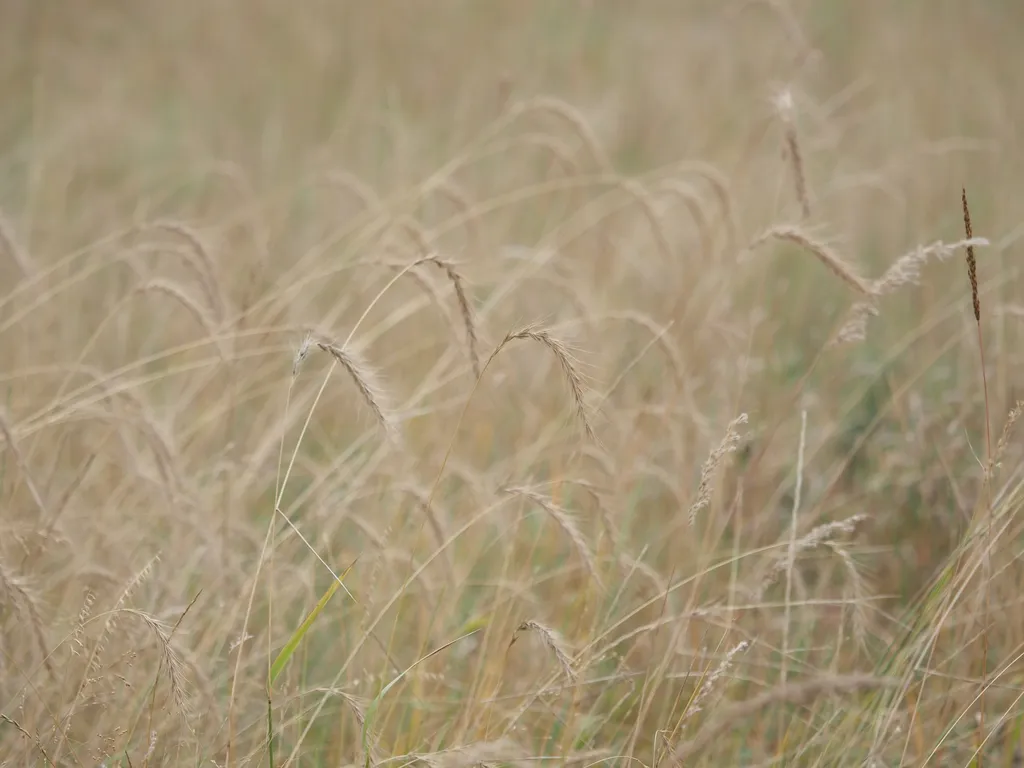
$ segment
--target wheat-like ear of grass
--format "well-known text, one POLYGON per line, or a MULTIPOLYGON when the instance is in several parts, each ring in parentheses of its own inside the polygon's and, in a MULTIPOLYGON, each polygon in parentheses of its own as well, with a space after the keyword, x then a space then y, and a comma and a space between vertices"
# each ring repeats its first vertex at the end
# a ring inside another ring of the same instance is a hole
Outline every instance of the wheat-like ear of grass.
POLYGON ((578 677, 564 639, 554 630, 536 621, 529 620, 521 623, 517 628, 510 641, 509 646, 515 643, 521 633, 526 632, 533 632, 539 635, 547 647, 551 650, 569 683, 575 683, 578 677))
POLYGON ((578 552, 592 578, 600 585, 601 581, 597 568, 596 559, 587 543, 572 514, 555 503, 549 498, 530 488, 518 487, 508 487, 502 490, 506 493, 527 499, 541 508, 553 519, 569 538, 578 552))
POLYGON ((559 363, 573 400, 577 417, 589 439, 597 443, 596 433, 593 428, 584 393, 584 381, 577 369, 577 363, 565 343, 553 336, 549 330, 539 325, 531 325, 509 333, 493 351, 484 365, 485 370, 502 350, 512 342, 518 340, 532 340, 542 344, 550 350, 559 363))
POLYGON ((393 436, 397 431, 397 426, 387 406, 384 392, 375 372, 357 351, 325 342, 317 342, 318 347, 329 354, 347 371, 378 422, 388 434, 393 436))
POLYGON ((433 255, 425 258, 443 271, 453 287, 459 307, 467 338, 467 343, 475 377, 479 378, 481 373, 476 326, 471 306, 466 292, 462 275, 447 261, 433 255))
POLYGON ((862 295, 869 297, 872 293, 871 286, 840 256, 827 245, 815 239, 799 227, 787 225, 779 225, 769 229, 756 238, 747 248, 751 250, 772 239, 787 241, 798 245, 811 253, 836 275, 862 295))

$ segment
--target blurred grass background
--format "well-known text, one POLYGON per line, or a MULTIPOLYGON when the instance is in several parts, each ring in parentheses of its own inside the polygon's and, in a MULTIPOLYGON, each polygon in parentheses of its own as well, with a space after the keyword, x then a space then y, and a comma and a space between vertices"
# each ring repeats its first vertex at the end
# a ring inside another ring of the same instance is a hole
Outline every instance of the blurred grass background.
POLYGON ((797 224, 872 279, 920 245, 963 238, 960 187, 969 190, 978 252, 993 439, 1020 395, 1023 83, 1022 6, 1009 2, 550 2, 198 2, 9 0, 0 9, 0 200, 6 234, 0 270, 0 378, 6 423, 0 527, 0 757, 60 765, 268 764, 308 765, 513 762, 544 756, 563 762, 659 765, 742 702, 801 677, 883 673, 885 650, 901 647, 899 696, 884 700, 822 698, 742 717, 686 765, 912 765, 1014 755, 995 722, 1018 722, 1016 657, 1024 640, 1015 524, 1021 451, 1011 432, 992 492, 1001 525, 966 535, 982 496, 985 404, 962 251, 923 267, 920 282, 883 299, 861 344, 827 345, 858 297, 805 250, 786 242, 746 247, 772 225, 797 224), (484 359, 510 329, 541 321, 576 351, 600 444, 582 439, 555 359, 529 342, 504 349, 475 388, 458 308, 444 274, 425 265, 389 287, 357 327, 378 291, 426 247, 455 263, 470 292, 484 359), (341 342, 356 328, 354 340, 382 376, 402 437, 387 443, 351 381, 314 346, 293 377, 293 359, 307 329, 341 342), (355 560, 352 573, 307 634, 267 706, 266 667, 333 580, 355 560), (711 504, 688 522, 705 461, 741 411, 750 417, 713 479, 711 504), (775 98, 791 94, 811 213, 803 220, 775 98), (937 574, 974 556, 979 568, 935 587, 946 613, 912 603, 937 574), (786 561, 791 542, 858 514, 863 521, 786 561), (425 661, 370 708, 387 681, 427 653, 472 628, 480 633, 425 661), (560 641, 510 639, 525 620, 553 629, 560 641), (502 493, 507 485, 534 487, 550 508, 502 493), (557 642, 566 643, 577 678, 560 679, 557 642), (936 632, 908 636, 908 607, 936 632), (805 461, 798 474, 801 414, 806 411, 805 461), (282 471, 296 457, 274 516, 282 471), (932 655, 909 660, 926 635, 932 655))

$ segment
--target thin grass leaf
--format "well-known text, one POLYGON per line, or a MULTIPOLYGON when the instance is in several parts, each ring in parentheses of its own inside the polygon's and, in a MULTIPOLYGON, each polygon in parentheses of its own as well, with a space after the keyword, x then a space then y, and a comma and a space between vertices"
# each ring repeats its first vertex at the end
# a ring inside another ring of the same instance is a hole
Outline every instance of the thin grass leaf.
POLYGON ((338 589, 343 586, 343 580, 353 568, 356 560, 336 579, 335 579, 316 605, 294 633, 272 663, 269 675, 269 686, 272 686, 298 647, 307 632, 338 589))

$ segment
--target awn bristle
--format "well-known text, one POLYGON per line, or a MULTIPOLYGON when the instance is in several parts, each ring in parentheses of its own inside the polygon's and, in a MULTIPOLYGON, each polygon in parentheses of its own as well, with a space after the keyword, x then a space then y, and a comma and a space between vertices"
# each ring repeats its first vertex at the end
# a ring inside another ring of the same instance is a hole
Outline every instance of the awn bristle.
POLYGON ((537 633, 542 639, 547 647, 551 650, 567 679, 572 683, 577 682, 577 673, 573 666, 572 660, 564 640, 558 632, 536 621, 529 620, 521 623, 517 628, 510 642, 510 646, 516 642, 520 633, 530 631, 537 633))
POLYGON ((395 423, 385 406, 385 395, 375 372, 366 362, 359 353, 351 349, 344 349, 331 343, 317 342, 318 347, 331 355, 347 371, 357 387, 364 400, 370 408, 377 420, 389 435, 395 433, 396 429, 395 423))

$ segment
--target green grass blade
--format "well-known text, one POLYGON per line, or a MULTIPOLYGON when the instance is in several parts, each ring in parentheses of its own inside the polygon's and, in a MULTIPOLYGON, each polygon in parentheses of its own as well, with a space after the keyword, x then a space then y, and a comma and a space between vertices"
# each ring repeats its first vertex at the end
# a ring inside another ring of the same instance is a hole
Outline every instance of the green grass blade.
POLYGON ((339 578, 335 579, 313 609, 292 635, 284 647, 279 653, 271 666, 269 676, 268 687, 272 686, 291 658, 309 629, 338 589, 343 586, 342 580, 346 577, 356 563, 354 561, 339 578))

